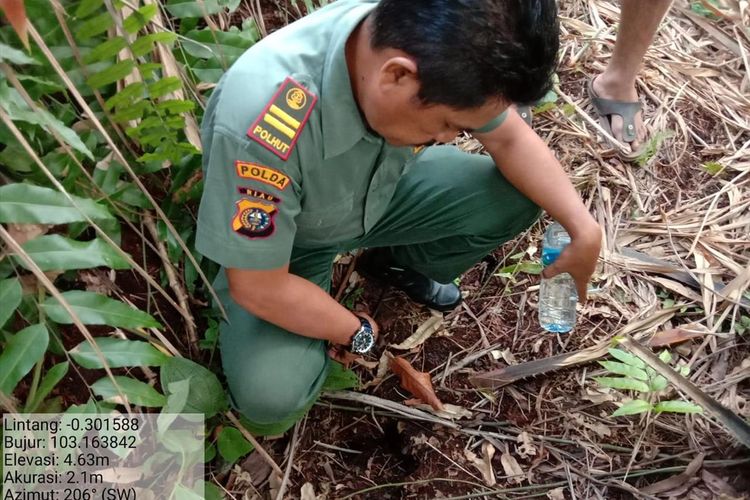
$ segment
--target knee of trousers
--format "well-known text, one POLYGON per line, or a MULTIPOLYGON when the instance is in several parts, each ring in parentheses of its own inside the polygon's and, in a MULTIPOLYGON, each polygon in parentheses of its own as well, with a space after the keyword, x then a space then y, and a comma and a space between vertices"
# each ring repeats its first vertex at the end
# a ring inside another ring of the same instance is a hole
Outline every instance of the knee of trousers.
POLYGON ((328 370, 326 360, 322 359, 317 367, 308 366, 301 370, 294 366, 276 367, 276 374, 268 367, 251 366, 251 363, 225 371, 232 399, 238 411, 253 423, 265 425, 279 423, 301 415, 318 394, 328 370))
POLYGON ((490 243, 501 243, 509 240, 523 232, 536 222, 541 216, 543 212, 542 209, 529 199, 524 197, 518 197, 511 206, 505 206, 500 208, 503 212, 498 218, 489 213, 483 218, 485 227, 477 228, 474 234, 476 239, 490 243))

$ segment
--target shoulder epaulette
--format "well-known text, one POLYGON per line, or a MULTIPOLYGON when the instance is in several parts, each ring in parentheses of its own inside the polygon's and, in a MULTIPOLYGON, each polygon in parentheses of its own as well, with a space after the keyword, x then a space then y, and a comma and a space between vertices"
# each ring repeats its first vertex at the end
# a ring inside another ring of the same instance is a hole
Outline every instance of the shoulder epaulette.
POLYGON ((317 100, 317 96, 290 77, 287 77, 265 108, 250 127, 247 132, 248 137, 256 141, 282 159, 287 160, 302 131, 317 100))

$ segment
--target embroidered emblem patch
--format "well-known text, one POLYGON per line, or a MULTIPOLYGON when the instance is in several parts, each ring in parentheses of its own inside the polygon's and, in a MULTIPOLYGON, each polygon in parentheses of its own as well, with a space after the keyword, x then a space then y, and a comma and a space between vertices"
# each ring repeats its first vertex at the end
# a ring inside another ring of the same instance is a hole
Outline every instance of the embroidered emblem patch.
POLYGON ((251 239, 258 238, 265 238, 271 235, 275 229, 273 221, 277 209, 272 205, 254 201, 243 199, 236 202, 237 210, 232 220, 232 229, 239 234, 251 239))
POLYGON ((255 198, 274 203, 280 203, 281 201, 279 198, 263 191, 258 190, 248 187, 238 186, 238 193, 255 198))
POLYGON ((283 190, 290 184, 290 178, 283 173, 275 169, 255 163, 236 160, 235 164, 237 175, 243 178, 256 180, 278 188, 279 190, 283 190))
POLYGON ((317 96, 291 78, 287 77, 264 110, 246 132, 248 136, 284 160, 287 160, 302 131, 317 100, 317 96))

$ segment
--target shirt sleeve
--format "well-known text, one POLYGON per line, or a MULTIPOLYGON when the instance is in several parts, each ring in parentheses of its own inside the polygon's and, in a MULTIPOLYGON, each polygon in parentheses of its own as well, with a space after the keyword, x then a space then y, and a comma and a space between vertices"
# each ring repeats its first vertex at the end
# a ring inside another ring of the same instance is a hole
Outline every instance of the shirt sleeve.
POLYGON ((257 144, 234 136, 229 132, 217 127, 210 136, 211 145, 204 145, 207 156, 204 160, 204 187, 198 215, 196 247, 201 254, 227 268, 262 269, 271 269, 279 267, 289 262, 296 231, 295 218, 300 211, 300 201, 299 170, 293 156, 285 162, 268 153, 257 144))
POLYGON ((507 116, 508 111, 507 110, 502 113, 483 126, 479 128, 474 130, 473 132, 480 133, 486 133, 490 132, 494 130, 502 124, 505 120, 507 116))

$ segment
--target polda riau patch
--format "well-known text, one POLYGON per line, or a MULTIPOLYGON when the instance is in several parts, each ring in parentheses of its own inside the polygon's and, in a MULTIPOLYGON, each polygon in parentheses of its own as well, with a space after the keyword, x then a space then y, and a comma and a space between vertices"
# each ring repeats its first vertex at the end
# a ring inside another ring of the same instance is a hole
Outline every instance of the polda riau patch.
POLYGON ((235 166, 237 175, 242 178, 256 180, 277 188, 282 191, 289 185, 290 181, 289 177, 280 171, 257 163, 235 160, 235 166))
POLYGON ((317 100, 317 96, 290 77, 287 77, 266 107, 247 131, 248 136, 282 159, 287 160, 302 131, 317 100))
POLYGON ((250 239, 265 238, 273 234, 275 228, 273 219, 278 209, 273 205, 251 200, 243 199, 236 202, 236 212, 232 220, 232 229, 237 233, 250 239))
POLYGON ((278 197, 260 190, 248 187, 242 186, 238 186, 237 189, 240 194, 266 201, 279 204, 281 201, 278 197))

